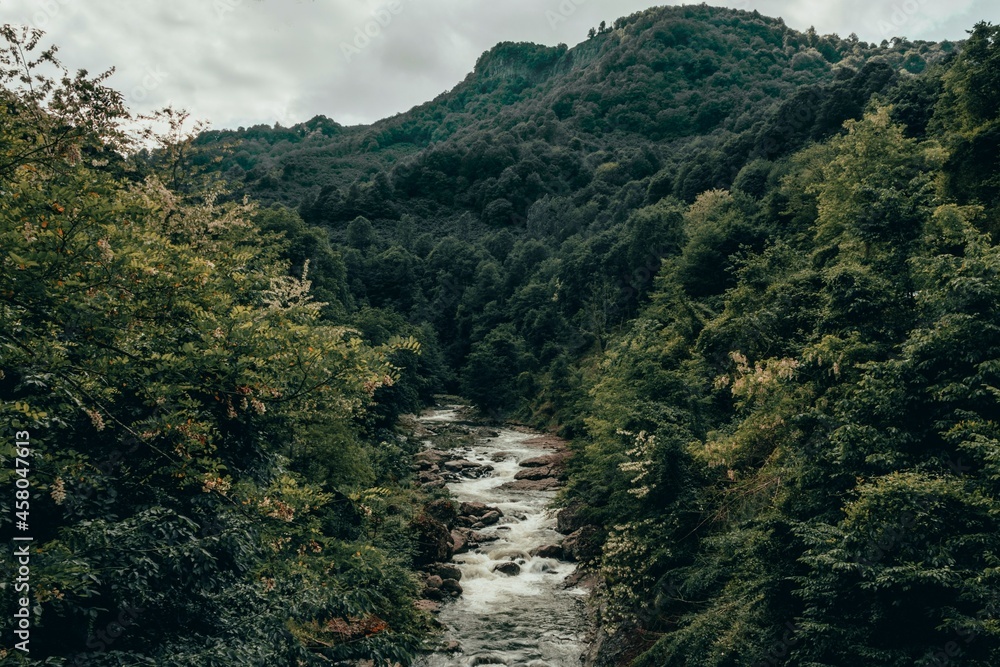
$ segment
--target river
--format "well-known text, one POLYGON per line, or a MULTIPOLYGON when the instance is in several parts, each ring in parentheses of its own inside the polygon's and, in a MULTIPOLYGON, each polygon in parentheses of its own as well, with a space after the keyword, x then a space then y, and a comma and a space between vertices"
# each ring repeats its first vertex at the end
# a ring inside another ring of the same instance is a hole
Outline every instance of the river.
MULTIPOLYGON (((477 439, 473 445, 456 450, 467 460, 493 466, 492 476, 451 482, 447 485, 454 499, 461 502, 479 502, 500 508, 505 513, 499 524, 480 530, 498 538, 473 551, 456 555, 452 561, 462 570, 463 596, 443 604, 437 619, 445 626, 443 641, 455 640, 462 649, 451 653, 441 652, 422 657, 416 664, 421 667, 471 667, 504 665, 522 667, 579 667, 586 628, 585 591, 577 587, 565 588, 564 579, 574 571, 574 564, 550 558, 531 557, 528 552, 539 546, 558 543, 562 538, 555 530, 555 516, 550 507, 555 491, 519 491, 500 488, 504 483, 513 481, 521 460, 545 454, 547 450, 533 441, 543 441, 540 435, 501 427, 498 437, 477 439), (497 563, 513 559, 521 566, 520 574, 510 577, 492 570, 497 563)), ((455 407, 434 410, 420 419, 431 430, 438 424, 460 418, 455 407)))

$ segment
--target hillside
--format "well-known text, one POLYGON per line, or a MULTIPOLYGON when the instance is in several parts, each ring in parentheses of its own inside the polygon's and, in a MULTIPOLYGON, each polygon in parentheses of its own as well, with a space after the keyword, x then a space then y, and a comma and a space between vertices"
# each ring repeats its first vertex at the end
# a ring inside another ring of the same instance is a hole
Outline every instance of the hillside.
MULTIPOLYGON (((845 120, 859 119, 872 94, 909 96, 898 109, 916 134, 928 123, 926 100, 935 91, 896 85, 950 57, 954 45, 898 41, 884 46, 796 31, 760 14, 698 6, 653 9, 616 21, 613 27, 572 48, 503 43, 484 54, 464 82, 432 101, 372 126, 342 127, 322 116, 292 128, 266 127, 204 133, 195 139, 192 165, 227 179, 235 194, 296 208, 307 225, 323 228, 340 248, 350 286, 348 304, 389 310, 434 328, 449 367, 459 375, 447 388, 463 390, 492 409, 507 410, 538 397, 541 387, 514 387, 522 370, 558 368, 603 345, 609 331, 634 315, 663 256, 680 240, 665 221, 704 191, 735 186, 758 197, 774 164, 801 147, 837 134, 845 120), (475 347, 503 345, 510 326, 515 328, 504 378, 490 378, 485 392, 472 386, 475 347)), ((765 234, 746 224, 729 245, 760 247, 765 234)), ((699 279, 709 291, 726 285, 727 270, 721 265, 699 279)))

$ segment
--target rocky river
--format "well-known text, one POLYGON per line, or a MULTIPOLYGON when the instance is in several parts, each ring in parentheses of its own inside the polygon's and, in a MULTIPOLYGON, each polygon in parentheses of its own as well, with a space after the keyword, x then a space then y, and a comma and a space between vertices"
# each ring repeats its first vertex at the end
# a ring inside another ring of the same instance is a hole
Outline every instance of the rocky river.
POLYGON ((415 663, 422 667, 516 666, 521 667, 575 667, 580 665, 586 631, 585 590, 575 585, 575 549, 581 548, 578 533, 565 537, 557 531, 557 517, 551 508, 565 452, 555 438, 512 428, 486 429, 462 425, 462 407, 454 406, 432 410, 419 420, 425 450, 416 456, 424 486, 446 486, 452 499, 436 501, 440 520, 450 529, 449 552, 454 552, 450 563, 430 564, 427 568, 428 596, 444 629, 440 649, 415 663))

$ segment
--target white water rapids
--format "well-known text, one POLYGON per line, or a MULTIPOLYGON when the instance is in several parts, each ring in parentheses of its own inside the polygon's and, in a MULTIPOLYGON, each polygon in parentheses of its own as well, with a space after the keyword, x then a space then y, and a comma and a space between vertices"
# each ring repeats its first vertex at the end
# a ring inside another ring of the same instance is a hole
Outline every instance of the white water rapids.
MULTIPOLYGON (((529 552, 538 546, 558 543, 562 537, 555 531, 555 515, 549 508, 554 491, 518 491, 499 488, 506 482, 513 481, 521 460, 542 455, 548 451, 531 443, 540 436, 502 428, 497 437, 477 441, 472 447, 455 450, 468 460, 493 466, 492 476, 448 483, 453 498, 460 502, 480 502, 500 508, 505 513, 499 524, 482 529, 479 533, 499 535, 498 539, 470 552, 455 555, 454 562, 462 571, 463 596, 444 603, 437 618, 445 627, 443 640, 456 640, 462 649, 454 653, 439 652, 420 658, 416 664, 422 667, 516 666, 521 667, 579 667, 585 629, 584 591, 578 588, 565 589, 563 579, 574 570, 574 564, 549 558, 530 557, 529 552), (497 563, 513 559, 521 566, 521 574, 509 577, 491 570, 497 563)), ((457 412, 453 409, 436 410, 420 420, 432 430, 437 423, 456 420, 457 412)))

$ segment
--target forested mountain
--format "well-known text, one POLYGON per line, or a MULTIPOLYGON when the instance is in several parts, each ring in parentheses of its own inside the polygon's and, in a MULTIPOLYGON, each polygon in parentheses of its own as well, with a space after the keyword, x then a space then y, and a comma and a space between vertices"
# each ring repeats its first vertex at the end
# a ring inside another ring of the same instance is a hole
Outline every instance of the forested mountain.
POLYGON ((881 45, 791 30, 779 19, 703 5, 653 9, 622 19, 574 48, 502 43, 483 55, 466 81, 427 104, 370 126, 342 127, 323 116, 290 128, 266 127, 201 133, 185 159, 187 169, 224 177, 236 194, 297 209, 306 225, 327 231, 344 262, 349 290, 340 300, 350 309, 381 309, 431 327, 438 339, 424 344, 441 349, 453 378, 448 385, 501 414, 529 404, 536 420, 554 420, 572 434, 579 425, 572 410, 563 415, 569 370, 579 358, 602 350, 612 333, 637 313, 664 258, 683 252, 682 279, 696 297, 714 297, 733 284, 731 257, 742 245, 760 251, 772 230, 748 209, 765 195, 783 160, 806 145, 838 134, 845 120, 859 119, 873 95, 881 96, 912 135, 925 133, 940 79, 915 75, 949 59, 955 45, 898 40, 881 45), (730 188, 742 194, 732 204, 742 212, 705 225, 695 235, 683 229, 685 210, 703 192, 730 188))
MULTIPOLYGON (((40 420, 69 432, 97 430, 98 401, 120 401, 132 421, 114 428, 162 437, 178 463, 153 456, 114 478, 131 507, 156 507, 157 514, 121 513, 151 531, 174 515, 236 513, 224 499, 201 488, 218 478, 261 514, 252 521, 280 545, 264 555, 222 540, 205 580, 254 576, 287 584, 261 592, 291 602, 321 571, 338 573, 328 597, 310 599, 286 632, 263 614, 239 659, 276 643, 303 659, 323 641, 352 656, 350 643, 305 621, 323 615, 383 620, 399 633, 372 633, 363 648, 405 659, 422 630, 420 615, 392 616, 409 589, 396 589, 418 548, 407 534, 407 453, 390 430, 398 417, 444 390, 462 393, 489 415, 551 428, 572 439, 574 452, 563 504, 592 541, 599 627, 590 664, 717 667, 780 664, 804 667, 1000 665, 1000 431, 1000 250, 992 240, 1000 230, 1000 28, 980 23, 961 44, 895 40, 878 45, 790 29, 780 19, 703 5, 653 9, 620 19, 573 48, 503 43, 483 55, 465 81, 429 103, 369 126, 346 127, 322 116, 296 126, 209 131, 126 161, 1 171, 5 210, 4 299, 4 354, 46 370, 6 376, 1 387, 9 420, 40 420), (139 281, 167 281, 135 298, 114 278, 80 278, 70 267, 38 278, 37 238, 52 234, 51 213, 88 194, 94 232, 78 237, 87 270, 139 281), (336 383, 333 398, 267 403, 299 383, 280 368, 304 339, 336 383), (365 488, 394 500, 378 520, 353 517, 365 488), (280 498, 281 507, 318 514, 292 531, 264 506, 280 498), (145 394, 116 387, 148 376, 129 355, 158 360, 145 394), (180 308, 187 327, 169 326, 151 314, 180 308), (165 259, 141 248, 170 242, 181 250, 165 259), (302 300, 304 274, 321 306, 302 300), (67 303, 69 288, 93 301, 67 303), (356 549, 374 560, 340 558, 356 549)), ((227 609, 259 603, 188 592, 170 600, 179 624, 155 638, 192 654, 236 629, 227 609), (205 636, 180 640, 185 619, 208 603, 219 623, 205 636)), ((79 527, 51 538, 73 555, 117 515, 102 505, 73 518, 56 505, 44 510, 79 527)), ((103 436, 52 463, 46 475, 66 486, 103 436)), ((11 102, 4 132, 19 138, 30 118, 11 102)), ((58 590, 71 592, 76 570, 60 575, 58 590)), ((87 554, 74 567, 96 569, 101 557, 87 554)))

